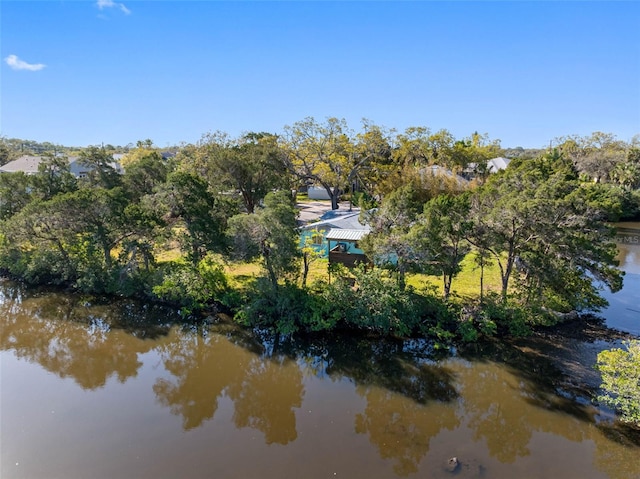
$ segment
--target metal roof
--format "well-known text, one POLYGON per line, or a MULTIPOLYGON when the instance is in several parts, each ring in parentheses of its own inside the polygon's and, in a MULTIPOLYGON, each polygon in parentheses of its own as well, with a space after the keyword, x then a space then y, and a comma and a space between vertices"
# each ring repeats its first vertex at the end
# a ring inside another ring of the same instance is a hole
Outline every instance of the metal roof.
POLYGON ((352 213, 336 216, 332 218, 320 221, 309 223, 303 226, 302 229, 310 230, 317 229, 326 229, 337 228, 349 230, 363 230, 367 231, 371 228, 367 225, 361 224, 359 220, 359 212, 352 213))
POLYGON ((369 231, 359 229, 359 230, 336 228, 332 228, 326 235, 326 239, 339 240, 356 241, 360 240, 367 235, 369 231))

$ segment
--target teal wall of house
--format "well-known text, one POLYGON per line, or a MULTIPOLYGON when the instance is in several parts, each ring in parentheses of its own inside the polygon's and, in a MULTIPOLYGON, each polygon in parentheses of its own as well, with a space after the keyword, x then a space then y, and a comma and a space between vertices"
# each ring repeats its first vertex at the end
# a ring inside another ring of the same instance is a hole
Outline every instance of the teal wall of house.
POLYGON ((307 246, 311 247, 316 251, 321 253, 323 258, 327 258, 329 249, 328 248, 328 243, 325 237, 327 230, 320 230, 306 229, 308 230, 301 230, 299 246, 301 249, 307 246))
POLYGON ((366 253, 362 249, 358 247, 358 242, 349 241, 343 240, 332 239, 328 241, 328 247, 329 251, 338 246, 338 244, 343 244, 345 248, 344 252, 352 254, 360 254, 364 255, 366 253))
POLYGON ((300 237, 299 246, 301 249, 308 246, 321 253, 323 258, 328 258, 328 252, 337 246, 341 242, 345 247, 345 253, 358 254, 364 255, 365 253, 359 246, 358 242, 343 240, 339 240, 335 239, 327 240, 326 235, 329 229, 306 229, 300 231, 300 237))

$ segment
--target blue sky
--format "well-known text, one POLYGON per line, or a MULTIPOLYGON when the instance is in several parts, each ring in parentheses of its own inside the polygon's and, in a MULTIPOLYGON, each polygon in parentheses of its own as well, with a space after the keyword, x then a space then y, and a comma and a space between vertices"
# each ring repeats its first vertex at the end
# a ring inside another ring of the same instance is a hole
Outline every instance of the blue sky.
POLYGON ((125 1, 105 0, 0 1, 1 78, 0 135, 74 146, 105 143, 124 145, 149 138, 159 146, 196 141, 206 132, 220 130, 235 136, 247 131, 281 132, 284 126, 311 116, 321 121, 328 117, 343 118, 358 131, 362 117, 385 127, 402 130, 410 126, 426 126, 433 130, 448 129, 459 139, 478 131, 500 140, 505 147, 542 147, 558 136, 605 131, 627 141, 640 132, 640 2, 541 2, 442 2, 317 2, 125 1))

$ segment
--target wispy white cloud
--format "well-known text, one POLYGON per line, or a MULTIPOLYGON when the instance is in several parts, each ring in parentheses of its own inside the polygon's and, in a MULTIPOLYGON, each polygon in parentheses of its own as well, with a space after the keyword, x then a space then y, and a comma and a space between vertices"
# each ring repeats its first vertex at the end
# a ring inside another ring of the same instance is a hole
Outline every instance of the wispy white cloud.
POLYGON ((19 70, 38 71, 43 69, 47 65, 43 64, 31 64, 24 61, 20 59, 15 55, 10 55, 5 58, 6 64, 11 68, 15 70, 19 70))
POLYGON ((112 0, 97 0, 96 4, 100 10, 102 10, 106 8, 115 8, 119 9, 124 13, 128 15, 132 12, 122 3, 115 2, 112 0))

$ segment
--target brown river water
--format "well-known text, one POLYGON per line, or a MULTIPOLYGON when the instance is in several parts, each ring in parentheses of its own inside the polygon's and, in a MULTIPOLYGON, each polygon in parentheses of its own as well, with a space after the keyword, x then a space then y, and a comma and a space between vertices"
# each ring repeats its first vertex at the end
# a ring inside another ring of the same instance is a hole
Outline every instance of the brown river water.
MULTIPOLYGON (((600 407, 587 390, 570 388, 571 380, 556 364, 522 347, 492 345, 439 358, 421 341, 374 341, 352 338, 322 339, 275 345, 226 324, 182 324, 170 310, 128 302, 97 302, 82 297, 24 289, 7 281, 0 281, 0 477, 37 479, 228 478, 561 478, 640 478, 640 433, 617 423, 611 411, 600 407)), ((608 297, 612 305, 604 313, 609 325, 637 334, 640 330, 640 270, 640 244, 620 241, 622 266, 627 272, 624 290, 608 297)))

